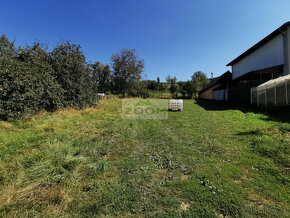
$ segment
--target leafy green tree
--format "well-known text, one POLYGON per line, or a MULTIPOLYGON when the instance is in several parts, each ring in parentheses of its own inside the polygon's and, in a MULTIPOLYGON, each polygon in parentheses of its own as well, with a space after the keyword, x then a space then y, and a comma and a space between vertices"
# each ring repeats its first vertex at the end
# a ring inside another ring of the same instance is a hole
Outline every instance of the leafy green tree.
POLYGON ((160 77, 157 77, 157 85, 161 84, 160 83, 160 77))
POLYGON ((156 91, 158 86, 157 87, 157 82, 153 80, 149 80, 147 86, 148 89, 154 91, 156 91))
POLYGON ((85 57, 79 45, 72 44, 68 41, 59 44, 51 53, 51 60, 52 66, 55 72, 55 76, 58 82, 64 90, 65 94, 64 104, 66 107, 71 106, 75 107, 80 108, 91 105, 95 102, 96 98, 96 92, 92 78, 91 78, 89 66, 86 64, 85 57))
POLYGON ((124 97, 129 90, 134 88, 134 85, 139 81, 140 81, 142 73, 144 69, 144 61, 140 59, 136 53, 136 49, 123 49, 118 53, 111 55, 113 74, 112 72, 112 77, 114 85, 114 89, 116 93, 120 94, 124 97))
POLYGON ((177 78, 175 77, 172 78, 169 74, 166 78, 167 83, 170 85, 169 90, 174 98, 177 98, 179 90, 179 86, 177 84, 177 78))
POLYGON ((161 82, 160 81, 160 77, 157 77, 157 82, 156 87, 157 85, 156 89, 159 91, 164 91, 166 88, 166 84, 165 84, 161 82))
POLYGON ((17 60, 18 51, 14 45, 14 42, 10 42, 4 34, 0 38, 0 119, 11 119, 19 117, 23 114, 27 112, 29 107, 27 106, 26 101, 29 96, 34 94, 30 92, 29 83, 29 79, 27 75, 30 71, 24 67, 26 66, 17 60))
POLYGON ((33 46, 28 46, 25 48, 20 50, 18 57, 19 61, 24 64, 29 71, 26 75, 29 79, 30 89, 34 93, 31 99, 27 99, 25 103, 32 102, 31 108, 36 111, 44 109, 48 111, 52 111, 63 107, 64 97, 64 91, 61 86, 57 81, 54 75, 55 73, 52 67, 50 62, 50 58, 49 54, 44 46, 36 42, 33 46))
POLYGON ((179 87, 179 91, 181 94, 183 98, 189 98, 191 99, 193 95, 194 91, 194 86, 192 81, 187 81, 185 82, 180 82, 178 83, 179 87))
POLYGON ((175 77, 172 78, 169 74, 166 78, 166 82, 169 84, 172 84, 177 82, 177 78, 175 77))
POLYGON ((194 97, 197 97, 199 92, 210 82, 206 75, 206 74, 201 71, 199 71, 195 72, 192 76, 193 87, 194 91, 193 90, 194 97))
POLYGON ((94 103, 96 98, 96 89, 91 75, 91 71, 79 46, 67 42, 59 44, 52 52, 48 52, 46 47, 38 43, 34 43, 32 46, 20 47, 16 48, 14 42, 10 42, 4 34, 0 38, 0 119, 13 119, 18 118, 26 114, 29 115, 42 110, 52 111, 63 107, 74 106, 80 108, 94 103))
POLYGON ((174 98, 177 98, 179 90, 179 86, 175 83, 173 83, 171 84, 169 89, 171 93, 174 98))
POLYGON ((20 117, 25 114, 33 114, 43 109, 51 111, 62 107, 63 91, 61 87, 57 82, 53 75, 53 70, 50 64, 50 59, 48 53, 43 46, 36 42, 33 46, 28 46, 25 48, 15 48, 14 43, 8 40, 5 35, 0 37, 0 116, 1 119, 12 119, 20 117))
POLYGON ((143 82, 145 81, 137 81, 136 84, 135 82, 130 90, 129 88, 128 95, 134 97, 138 97, 147 98, 149 96, 148 91, 148 89, 146 83, 143 82))
POLYGON ((112 80, 111 70, 109 65, 104 65, 99 62, 95 62, 95 63, 90 65, 91 71, 91 75, 94 82, 97 86, 96 89, 97 87, 98 92, 104 93, 110 91, 111 85, 111 78, 112 80))
POLYGON ((165 86, 167 85, 160 82, 160 78, 158 76, 156 81, 154 80, 143 80, 143 81, 145 84, 148 90, 153 91, 161 91, 165 90, 167 86, 165 86))

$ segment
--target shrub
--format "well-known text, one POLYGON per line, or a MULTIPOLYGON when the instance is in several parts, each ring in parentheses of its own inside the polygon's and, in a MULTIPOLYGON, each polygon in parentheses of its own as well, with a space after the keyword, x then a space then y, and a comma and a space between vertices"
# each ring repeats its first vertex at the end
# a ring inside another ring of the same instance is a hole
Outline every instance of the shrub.
POLYGON ((27 75, 29 79, 30 89, 32 89, 34 93, 34 97, 33 99, 35 106, 31 107, 34 111, 38 111, 44 109, 48 111, 52 111, 63 107, 64 97, 64 91, 60 84, 57 81, 54 75, 54 71, 50 63, 50 58, 49 54, 41 44, 37 43, 32 46, 21 50, 18 59, 26 66, 30 73, 27 75))
POLYGON ((29 114, 35 112, 37 109, 38 99, 36 95, 38 89, 33 89, 32 73, 28 66, 23 62, 19 61, 18 56, 19 50, 15 48, 14 43, 9 41, 4 34, 0 39, 0 119, 8 119, 17 118, 24 114, 29 114))
POLYGON ((51 57, 52 67, 54 70, 56 79, 61 86, 64 90, 64 106, 69 107, 74 106, 72 107, 82 108, 86 106, 91 105, 95 102, 96 98, 96 94, 94 90, 94 84, 92 79, 90 76, 90 71, 89 67, 86 63, 84 54, 80 49, 79 45, 72 44, 68 41, 60 44, 51 52, 51 57))
POLYGON ((96 99, 96 86, 92 79, 90 69, 80 48, 80 46, 67 42, 59 44, 52 52, 48 52, 45 46, 38 43, 22 48, 16 48, 14 42, 10 42, 4 34, 0 38, 0 119, 4 120, 15 119, 25 115, 30 115, 42 110, 52 111, 64 107, 72 107, 82 108, 93 104, 96 99))

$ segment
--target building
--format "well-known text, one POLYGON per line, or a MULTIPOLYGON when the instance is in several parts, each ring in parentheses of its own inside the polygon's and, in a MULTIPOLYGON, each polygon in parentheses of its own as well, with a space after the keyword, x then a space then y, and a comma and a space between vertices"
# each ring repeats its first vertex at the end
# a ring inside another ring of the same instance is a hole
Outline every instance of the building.
POLYGON ((270 106, 278 106, 289 105, 290 103, 290 74, 284 76, 282 76, 275 79, 272 79, 256 87, 251 88, 251 104, 253 104, 261 107, 270 106))
POLYGON ((227 100, 228 98, 228 85, 232 79, 232 73, 229 71, 226 72, 220 76, 211 80, 212 81, 199 92, 199 98, 205 99, 218 100, 227 100))
POLYGON ((251 88, 258 86, 267 81, 290 73, 290 22, 287 22, 253 46, 232 61, 226 66, 232 66, 232 82, 229 88, 229 100, 233 101, 237 99, 244 102, 250 103, 251 95, 251 88))

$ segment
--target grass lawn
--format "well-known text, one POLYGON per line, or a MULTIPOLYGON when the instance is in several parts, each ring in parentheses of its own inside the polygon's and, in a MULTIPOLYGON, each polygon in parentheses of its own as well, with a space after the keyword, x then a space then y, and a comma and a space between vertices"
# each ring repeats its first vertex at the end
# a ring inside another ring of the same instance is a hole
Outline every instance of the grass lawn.
POLYGON ((121 216, 192 217, 252 217, 256 216, 275 217, 290 217, 289 161, 290 123, 280 121, 264 114, 242 110, 232 109, 204 101, 184 100, 184 112, 170 112, 167 120, 125 120, 121 118, 121 99, 108 99, 101 102, 97 107, 80 110, 69 109, 51 113, 43 113, 26 120, 11 122, 0 122, 0 217, 36 216, 41 217, 84 217, 121 216))

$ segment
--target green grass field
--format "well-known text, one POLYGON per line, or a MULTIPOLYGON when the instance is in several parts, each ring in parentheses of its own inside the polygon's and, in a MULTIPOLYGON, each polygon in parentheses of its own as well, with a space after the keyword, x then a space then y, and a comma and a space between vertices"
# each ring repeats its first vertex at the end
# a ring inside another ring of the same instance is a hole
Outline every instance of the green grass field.
POLYGON ((170 112, 167 120, 126 120, 121 118, 121 99, 108 99, 101 102, 97 107, 80 110, 69 109, 51 113, 43 113, 26 120, 11 122, 0 122, 0 217, 111 217, 115 216, 122 217, 132 216, 137 217, 257 217, 290 217, 289 161, 290 123, 281 121, 276 117, 246 110, 236 109, 204 101, 184 100, 184 112, 170 112))

